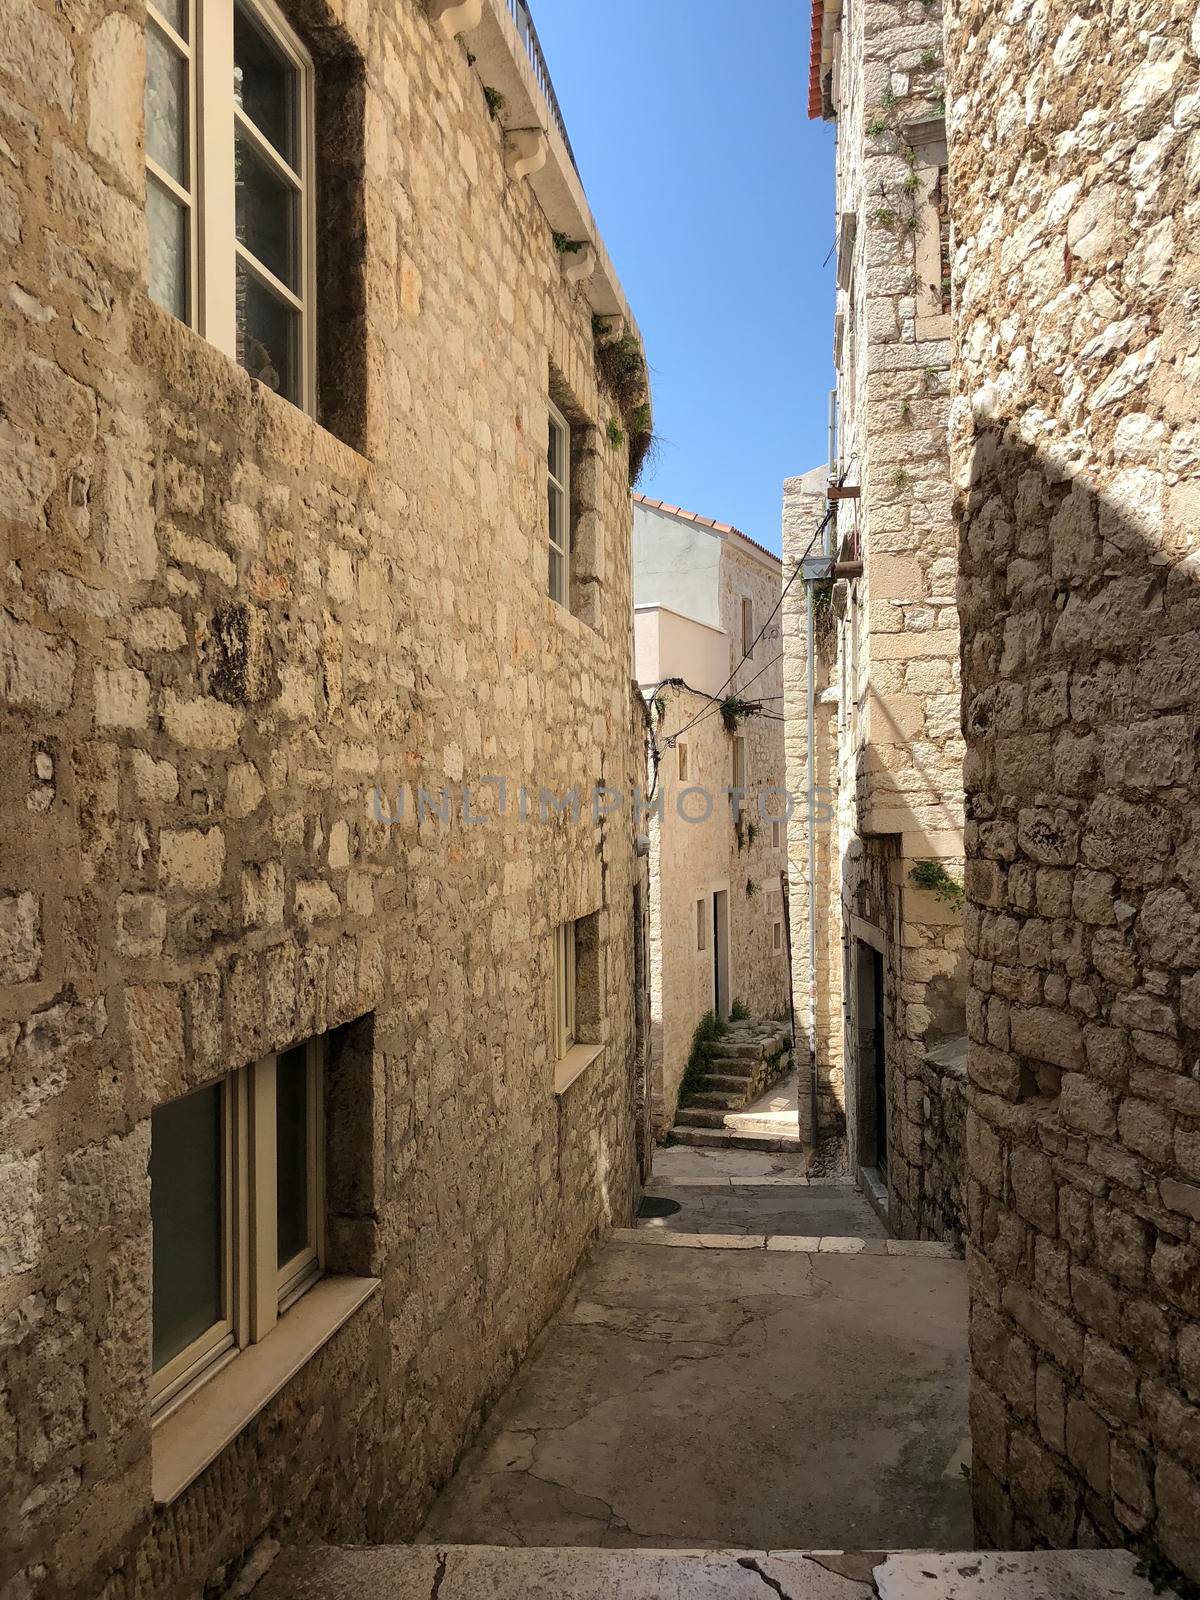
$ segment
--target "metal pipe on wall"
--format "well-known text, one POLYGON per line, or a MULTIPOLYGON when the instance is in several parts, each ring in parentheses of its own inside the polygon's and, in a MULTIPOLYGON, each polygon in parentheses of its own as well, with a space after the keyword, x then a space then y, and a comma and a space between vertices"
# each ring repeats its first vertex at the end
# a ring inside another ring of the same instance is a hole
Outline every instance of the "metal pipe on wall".
POLYGON ((812 581, 805 581, 807 663, 806 682, 807 744, 807 831, 809 902, 808 976, 808 1020, 810 1067, 810 1105, 812 1146, 816 1148, 819 1136, 818 1117, 816 1000, 817 990, 817 909, 815 811, 816 764, 815 751, 815 609, 812 581))

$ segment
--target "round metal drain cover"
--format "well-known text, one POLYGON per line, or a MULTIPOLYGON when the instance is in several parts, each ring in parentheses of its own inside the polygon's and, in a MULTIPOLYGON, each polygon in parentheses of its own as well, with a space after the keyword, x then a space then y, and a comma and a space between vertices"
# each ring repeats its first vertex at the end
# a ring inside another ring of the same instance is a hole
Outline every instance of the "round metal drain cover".
POLYGON ((639 1207, 639 1217, 645 1219, 666 1217, 678 1213, 681 1209, 681 1203, 665 1197, 653 1196, 644 1196, 639 1207))

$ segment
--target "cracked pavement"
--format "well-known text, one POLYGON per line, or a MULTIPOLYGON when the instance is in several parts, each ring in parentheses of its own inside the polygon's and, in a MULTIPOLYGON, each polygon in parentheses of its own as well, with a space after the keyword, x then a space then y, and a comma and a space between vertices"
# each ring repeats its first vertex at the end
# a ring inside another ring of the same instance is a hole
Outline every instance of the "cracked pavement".
POLYGON ((608 1548, 786 1550, 970 1547, 969 1489, 962 1472, 967 1434, 966 1270, 958 1260, 681 1249, 662 1251, 611 1241, 584 1268, 569 1299, 435 1504, 418 1539, 422 1544, 608 1548))

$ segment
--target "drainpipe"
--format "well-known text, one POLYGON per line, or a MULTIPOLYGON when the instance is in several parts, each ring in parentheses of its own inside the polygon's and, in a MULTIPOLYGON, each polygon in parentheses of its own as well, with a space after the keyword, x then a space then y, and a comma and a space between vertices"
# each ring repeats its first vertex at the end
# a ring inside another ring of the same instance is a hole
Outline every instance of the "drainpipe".
POLYGON ((810 1108, 812 1147, 816 1149, 818 1141, 817 1047, 816 1015, 817 975, 817 908, 815 814, 815 627, 814 600, 812 580, 805 581, 806 610, 807 666, 806 678, 808 823, 807 830, 809 897, 808 983, 809 995, 810 1108))

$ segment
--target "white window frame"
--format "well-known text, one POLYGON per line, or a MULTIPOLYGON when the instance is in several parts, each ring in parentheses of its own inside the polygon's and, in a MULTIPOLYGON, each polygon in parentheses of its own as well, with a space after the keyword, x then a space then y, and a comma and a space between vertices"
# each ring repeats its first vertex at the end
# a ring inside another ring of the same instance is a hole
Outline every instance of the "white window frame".
POLYGON ((754 611, 752 598, 744 596, 741 600, 741 617, 742 647, 743 657, 748 660, 752 658, 755 638, 754 623, 754 611))
POLYGON ((160 33, 169 49, 185 63, 183 76, 185 103, 183 135, 186 141, 186 186, 164 169, 145 151, 147 192, 154 181, 184 208, 187 221, 187 249, 185 255, 186 283, 184 319, 189 326, 196 326, 198 297, 199 235, 197 196, 198 157, 197 152, 197 11, 201 0, 185 0, 187 39, 183 38, 151 0, 147 0, 147 27, 160 33))
POLYGON ((277 1261, 277 1062, 283 1050, 221 1079, 223 1155, 223 1318, 150 1377, 152 1422, 157 1425, 248 1346, 264 1339, 279 1319, 322 1276, 325 1260, 324 1038, 305 1041, 308 1103, 309 1244, 282 1268, 277 1261))
POLYGON ((299 315, 296 356, 299 364, 296 405, 312 416, 316 409, 315 69, 311 57, 274 0, 188 0, 189 39, 184 42, 151 0, 147 0, 147 19, 186 60, 188 187, 187 191, 147 155, 146 172, 189 211, 186 323, 233 359, 237 359, 236 268, 239 261, 299 315), (263 161, 299 196, 296 247, 299 253, 298 293, 281 282, 236 239, 235 130, 241 131, 263 161), (298 73, 297 136, 298 168, 290 165, 236 104, 234 96, 234 4, 240 5, 298 73))
POLYGON ((553 1048, 556 1061, 561 1061, 576 1044, 576 1003, 577 997, 576 966, 577 923, 573 920, 561 925, 555 930, 553 960, 553 1048))
POLYGON ((550 599, 569 609, 571 594, 571 512, 570 485, 571 457, 571 425, 553 401, 548 401, 547 498, 548 527, 547 534, 549 552, 556 552, 560 557, 561 589, 557 594, 547 579, 550 599), (556 475, 549 470, 549 442, 556 429, 560 435, 559 459, 562 466, 562 475, 556 475), (552 502, 560 507, 558 517, 550 509, 552 502))

